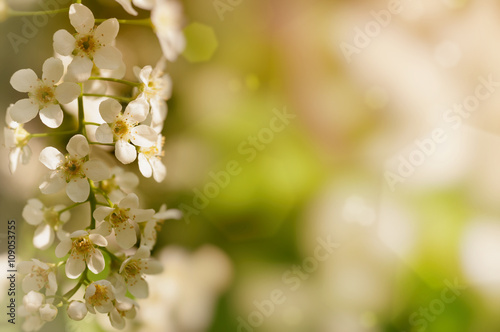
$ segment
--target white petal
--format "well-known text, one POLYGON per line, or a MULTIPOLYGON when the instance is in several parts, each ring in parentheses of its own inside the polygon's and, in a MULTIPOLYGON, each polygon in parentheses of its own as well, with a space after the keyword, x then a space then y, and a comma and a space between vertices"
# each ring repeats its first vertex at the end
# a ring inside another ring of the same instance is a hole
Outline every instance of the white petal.
POLYGON ((153 176, 156 182, 160 183, 164 180, 167 174, 167 170, 165 165, 163 164, 159 158, 153 158, 150 160, 153 168, 153 176))
POLYGON ((51 105, 40 110, 40 118, 41 120, 47 127, 52 128, 56 128, 60 126, 63 120, 63 112, 61 108, 58 104, 54 105, 51 105))
POLYGON ((79 134, 72 136, 68 143, 66 147, 66 149, 72 157, 82 158, 88 155, 90 150, 90 148, 87 140, 84 135, 79 134))
POLYGON ((135 145, 143 147, 150 147, 154 145, 157 141, 158 135, 156 131, 152 128, 148 126, 144 125, 135 126, 131 131, 132 136, 131 140, 135 145))
POLYGON ((146 269, 142 269, 142 271, 146 274, 158 274, 162 272, 163 271, 163 267, 161 263, 158 261, 151 259, 150 259, 142 261, 144 266, 148 268, 146 269))
POLYGON ((80 56, 75 56, 70 64, 67 69, 67 73, 66 80, 76 82, 83 82, 87 80, 91 76, 91 72, 93 67, 93 62, 88 57, 80 56))
POLYGON ((123 329, 125 326, 125 319, 118 313, 117 309, 113 308, 110 312, 109 318, 112 326, 117 329, 123 329))
POLYGON ((43 286, 39 281, 37 276, 33 274, 30 274, 25 277, 22 282, 22 286, 23 292, 28 293, 31 291, 39 291, 43 286))
POLYGON ((70 255, 67 261, 65 269, 67 277, 71 279, 75 279, 79 277, 85 269, 85 263, 83 255, 78 255, 78 254, 74 256, 70 255))
POLYGON ((149 293, 148 286, 147 282, 145 280, 141 279, 140 279, 133 285, 129 285, 129 287, 128 288, 131 294, 138 298, 147 298, 149 293))
POLYGON ((111 128, 106 122, 105 124, 101 124, 96 130, 95 135, 96 136, 96 140, 101 143, 113 143, 113 133, 111 128))
POLYGON ((38 105, 34 103, 31 99, 21 99, 14 104, 11 108, 10 114, 13 120, 19 123, 25 123, 35 118, 38 113, 39 107, 38 105))
POLYGON ((97 67, 101 69, 118 69, 122 61, 122 55, 120 51, 116 47, 108 45, 98 49, 95 53, 94 58, 94 62, 97 67))
POLYGON ((100 250, 96 250, 92 255, 90 255, 87 261, 88 266, 90 270, 91 271, 96 274, 97 274, 103 271, 105 266, 105 262, 104 257, 101 251, 100 250))
POLYGON ((73 320, 78 321, 82 320, 86 316, 88 311, 86 306, 83 302, 79 301, 72 301, 69 305, 67 311, 69 317, 73 320))
POLYGON ((165 220, 174 219, 178 220, 182 218, 182 211, 177 209, 170 209, 165 211, 159 212, 158 213, 154 215, 154 218, 158 220, 165 220))
POLYGON ((47 303, 41 306, 39 310, 40 318, 44 321, 50 322, 50 321, 54 320, 57 315, 58 311, 56 307, 54 305, 47 303))
POLYGON ((137 209, 139 206, 139 200, 138 196, 134 193, 131 193, 129 194, 119 202, 118 206, 123 209, 132 209, 130 208, 137 209))
POLYGON ((107 246, 108 243, 106 239, 100 234, 92 233, 93 234, 89 234, 89 239, 96 245, 103 247, 107 246))
POLYGON ((68 238, 64 239, 56 246, 55 253, 56 257, 61 258, 65 256, 70 250, 72 246, 72 241, 68 238))
POLYGON ((112 232, 112 228, 109 222, 105 221, 101 223, 101 225, 95 229, 95 234, 98 234, 103 236, 104 237, 109 236, 112 232))
POLYGON ((40 185, 39 187, 40 191, 44 194, 51 194, 55 193, 59 191, 64 187, 66 183, 61 173, 57 172, 51 172, 40 185))
POLYGON ((40 224, 35 231, 33 239, 33 243, 35 247, 41 250, 44 250, 51 246, 54 240, 54 232, 50 226, 46 224, 40 224))
POLYGON ((94 26, 95 22, 93 14, 89 8, 81 4, 72 4, 69 10, 69 14, 70 22, 78 33, 85 34, 89 33, 94 26))
POLYGON ((155 4, 155 0, 133 0, 133 4, 138 7, 142 9, 148 10, 152 10, 154 8, 155 4))
POLYGON ((114 123, 117 119, 122 109, 122 108, 121 104, 117 101, 113 99, 108 99, 102 102, 101 101, 99 108, 99 112, 104 121, 108 123, 114 123))
POLYGON ((108 216, 109 216, 114 209, 110 207, 105 206, 101 206, 96 208, 93 214, 93 218, 94 217, 96 221, 102 221, 108 216))
POLYGON ((111 176, 109 167, 103 161, 99 160, 92 160, 85 162, 83 166, 84 168, 84 172, 88 178, 89 178, 94 181, 102 181, 110 178, 111 176))
POLYGON ((123 249, 128 249, 132 247, 137 241, 137 237, 136 235, 135 228, 131 227, 130 223, 124 223, 124 227, 122 228, 115 228, 116 240, 119 246, 123 249))
POLYGON ((10 83, 14 89, 20 92, 29 92, 33 90, 37 85, 38 78, 35 72, 31 69, 22 69, 15 72, 10 79, 10 83))
POLYGON ((128 122, 141 122, 145 120, 149 112, 149 104, 142 98, 138 98, 128 104, 125 110, 124 115, 128 122))
POLYGON ((143 176, 147 178, 150 178, 152 175, 153 171, 148 159, 147 159, 145 155, 141 153, 139 153, 138 157, 138 161, 139 169, 143 176))
POLYGON ((141 246, 136 252, 133 257, 135 259, 146 259, 150 257, 150 249, 146 247, 141 246))
POLYGON ((53 37, 53 45, 55 52, 63 56, 67 56, 71 55, 76 46, 76 40, 67 30, 62 29, 57 31, 56 31, 53 37))
POLYGON ((32 153, 31 148, 27 145, 25 145, 22 149, 21 160, 22 164, 27 164, 29 161, 31 157, 32 153))
POLYGON ((51 272, 48 275, 48 283, 46 286, 47 290, 50 290, 54 295, 57 290, 57 279, 55 273, 51 272))
POLYGON ((55 96, 59 103, 62 104, 67 104, 71 102, 77 98, 80 94, 81 93, 81 89, 79 85, 75 83, 67 82, 65 82, 56 87, 55 92, 55 96))
POLYGON ((42 210, 44 207, 42 203, 37 199, 29 199, 27 205, 23 208, 22 215, 28 224, 33 225, 37 225, 41 223, 44 217, 44 214, 42 210))
POLYGON ((64 163, 65 158, 64 155, 55 148, 50 146, 45 148, 41 151, 39 158, 40 162, 44 164, 45 166, 51 170, 54 170, 64 163))
POLYGON ((15 147, 9 154, 9 169, 12 175, 13 174, 14 174, 16 170, 21 157, 21 150, 19 147, 15 147))
POLYGON ((136 16, 138 15, 137 11, 132 7, 131 0, 116 0, 124 9, 125 11, 131 15, 136 16))
MULTIPOLYGON (((34 267, 35 263, 32 261, 22 261, 17 264, 17 269, 20 274, 27 274, 31 273, 31 269, 34 267)), ((28 290, 26 293, 29 292, 28 290)))
POLYGON ((136 148, 131 144, 123 140, 118 140, 115 145, 115 155, 118 160, 124 164, 128 164, 132 162, 136 159, 137 153, 136 148))
POLYGON ((98 26, 95 30, 94 34, 97 40, 102 44, 107 44, 112 42, 116 37, 119 31, 119 24, 116 18, 112 18, 105 21, 98 26))
POLYGON ((87 179, 85 178, 79 178, 77 179, 73 179, 67 184, 66 188, 66 192, 68 196, 72 201, 77 203, 82 202, 83 202, 88 198, 90 191, 90 186, 87 179))
POLYGON ((152 209, 132 209, 130 210, 131 218, 132 218, 137 222, 141 222, 146 221, 151 219, 155 213, 156 212, 152 209))
POLYGON ((138 77, 141 81, 143 83, 147 85, 149 82, 151 78, 151 74, 153 70, 153 68, 152 67, 148 65, 141 69, 139 73, 139 77, 138 77))
POLYGON ((61 60, 53 57, 51 57, 44 62, 42 70, 43 73, 42 78, 45 84, 49 86, 54 85, 58 83, 62 77, 64 73, 64 66, 61 60))

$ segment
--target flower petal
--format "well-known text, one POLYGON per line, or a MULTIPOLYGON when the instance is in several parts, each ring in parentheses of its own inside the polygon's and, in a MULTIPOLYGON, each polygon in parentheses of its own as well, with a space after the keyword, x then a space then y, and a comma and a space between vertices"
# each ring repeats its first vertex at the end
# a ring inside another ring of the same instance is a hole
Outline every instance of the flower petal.
POLYGON ((135 229, 131 224, 127 222, 128 223, 123 223, 123 227, 119 227, 115 228, 116 240, 119 246, 123 249, 128 249, 132 247, 137 241, 137 237, 136 234, 135 229))
POLYGON ((138 298, 147 298, 149 294, 149 292, 148 285, 146 281, 142 279, 140 279, 134 284, 133 285, 129 285, 128 289, 131 294, 138 298))
POLYGON ((75 56, 72 61, 69 65, 67 69, 67 73, 66 78, 67 81, 78 82, 83 82, 87 80, 91 76, 91 72, 93 67, 93 62, 88 57, 80 56, 75 56))
POLYGON ((15 72, 10 79, 10 83, 14 89, 20 92, 29 92, 33 90, 37 85, 38 78, 35 72, 31 69, 22 69, 15 72))
POLYGON ((54 240, 54 232, 50 226, 51 225, 45 224, 40 224, 35 231, 33 239, 33 243, 35 247, 41 250, 45 250, 51 246, 54 240))
POLYGON ((94 62, 97 67, 101 69, 118 69, 122 60, 122 54, 116 47, 109 45, 102 47, 97 50, 94 55, 94 62))
POLYGON ((122 109, 122 108, 121 104, 117 101, 113 99, 108 99, 100 103, 99 110, 100 114, 104 121, 108 123, 112 123, 115 122, 119 115, 122 109))
POLYGON ((62 165, 65 159, 64 155, 58 150, 55 148, 50 146, 45 148, 41 151, 39 158, 40 162, 44 164, 45 166, 51 170, 55 170, 56 169, 61 165, 62 165))
POLYGON ((134 161, 135 160, 137 156, 137 152, 135 147, 131 144, 123 140, 118 140, 115 145, 115 155, 118 160, 124 164, 128 164, 134 161))
POLYGON ((21 99, 12 106, 10 110, 10 114, 12 118, 15 122, 21 123, 25 123, 35 118, 39 110, 39 106, 30 99, 21 99))
POLYGON ((69 14, 70 22, 77 32, 81 34, 88 34, 94 26, 95 22, 94 16, 89 8, 81 4, 72 4, 69 10, 69 14))
POLYGON ((32 268, 36 265, 35 264, 33 261, 22 261, 17 264, 17 269, 20 274, 26 274, 24 275, 31 273, 32 268))
POLYGON ((72 136, 68 143, 66 147, 66 149, 72 157, 81 158, 83 158, 89 154, 90 148, 87 140, 84 135, 79 134, 72 136))
POLYGON ((49 86, 54 85, 58 83, 62 77, 64 73, 64 66, 61 60, 53 57, 46 59, 43 65, 42 71, 43 75, 42 74, 42 79, 45 84, 49 86))
POLYGON ((128 14, 135 16, 139 15, 138 14, 137 12, 132 6, 131 0, 116 0, 123 8, 128 14))
POLYGON ((102 44, 107 44, 112 42, 116 37, 119 31, 119 24, 116 18, 112 18, 105 21, 98 26, 95 30, 94 34, 97 40, 102 44))
POLYGON ((94 181, 102 181, 110 178, 111 176, 109 167, 103 161, 99 160, 91 160, 86 162, 85 162, 83 166, 84 168, 84 172, 87 177, 94 181))
POLYGON ((153 171, 153 176, 156 182, 160 183, 164 180, 167 174, 167 170, 165 165, 163 164, 159 158, 151 158, 150 161, 152 165, 153 171))
POLYGON ((149 104, 143 98, 139 98, 129 103, 126 108, 124 114, 124 116, 128 122, 141 122, 145 120, 149 112, 149 104))
POLYGON ((153 170, 147 158, 143 153, 139 153, 138 157, 138 161, 139 169, 143 176, 147 178, 149 178, 152 176, 153 172, 153 170))
POLYGON ((163 270, 163 266, 159 261, 152 259, 148 259, 146 260, 142 260, 142 271, 146 274, 158 274, 162 272, 163 270))
POLYGON ((67 184, 66 188, 66 192, 68 196, 72 201, 77 203, 82 202, 83 202, 88 198, 90 191, 90 186, 87 179, 85 178, 79 178, 77 179, 73 179, 67 184))
POLYGON ((174 219, 178 220, 182 218, 182 211, 177 209, 169 209, 169 210, 158 212, 158 213, 154 215, 154 218, 158 220, 165 220, 174 219))
POLYGON ((103 247, 107 246, 108 243, 106 239, 101 234, 91 233, 93 234, 89 234, 89 239, 96 245, 103 247))
POLYGON ((96 130, 95 134, 96 138, 97 141, 101 143, 113 143, 113 133, 110 126, 106 123, 105 124, 101 124, 96 130))
POLYGON ((87 265, 88 263, 89 270, 96 274, 97 274, 103 271, 105 266, 105 262, 104 257, 101 251, 100 250, 96 250, 87 260, 87 265))
POLYGON ((65 269, 67 277, 71 279, 75 279, 79 277, 85 269, 85 263, 84 256, 79 254, 70 255, 67 261, 65 269))
POLYGON ((39 187, 40 191, 44 194, 51 194, 55 193, 59 191, 63 188, 66 183, 64 179, 62 174, 58 172, 51 172, 42 183, 41 183, 39 187))
POLYGON ((55 52, 59 54, 64 56, 68 56, 72 53, 76 46, 76 40, 67 30, 62 29, 55 32, 53 38, 53 47, 55 52))
POLYGON ((109 222, 105 221, 95 229, 95 234, 99 234, 105 237, 110 235, 112 232, 112 228, 109 222))
POLYGON ((27 205, 23 208, 22 215, 28 224, 32 225, 36 225, 40 224, 43 220, 44 218, 44 214, 42 210, 44 207, 41 201, 37 199, 29 199, 27 205))
POLYGON ((134 193, 131 193, 129 194, 119 202, 118 206, 123 209, 137 209, 139 206, 139 200, 138 196, 134 193))
POLYGON ((136 252, 133 256, 134 259, 146 259, 150 257, 150 249, 146 247, 141 246, 136 252))
POLYGON ((57 100, 60 104, 67 104, 71 102, 76 99, 79 95, 81 91, 81 89, 79 85, 75 83, 68 82, 64 82, 56 87, 55 92, 55 96, 57 100))
POLYGON ((58 104, 54 105, 51 105, 40 110, 40 118, 41 120, 47 127, 52 128, 56 128, 60 126, 63 120, 63 112, 61 108, 58 104))
POLYGON ((125 320, 118 312, 116 308, 113 308, 110 312, 109 316, 111 324, 114 328, 119 329, 123 329, 125 326, 125 320))
POLYGON ((146 221, 151 219, 155 213, 156 212, 152 209, 131 209, 130 211, 131 217, 134 221, 139 222, 141 222, 146 221))
POLYGON ((138 7, 142 9, 148 10, 152 10, 153 9, 155 4, 155 0, 133 0, 133 4, 138 7))
POLYGON ((94 217, 96 221, 102 221, 108 216, 109 216, 114 209, 110 207, 105 206, 101 206, 97 208, 96 208, 93 214, 93 218, 94 217))
POLYGON ((154 145, 157 141, 158 135, 156 131, 152 128, 148 126, 144 125, 135 126, 131 131, 132 136, 131 140, 135 145, 143 147, 150 147, 154 145))

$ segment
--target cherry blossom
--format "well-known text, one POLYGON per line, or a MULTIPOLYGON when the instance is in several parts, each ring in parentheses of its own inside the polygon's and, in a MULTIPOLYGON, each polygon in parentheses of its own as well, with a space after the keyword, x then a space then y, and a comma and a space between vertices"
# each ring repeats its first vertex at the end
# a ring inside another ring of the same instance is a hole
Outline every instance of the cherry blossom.
POLYGON ((82 320, 87 314, 88 310, 86 304, 80 301, 71 301, 68 306, 67 311, 69 318, 73 320, 78 321, 82 320))
POLYGON ((156 242, 157 238, 157 234, 161 229, 162 224, 165 220, 174 219, 178 220, 182 218, 182 212, 177 209, 167 209, 165 204, 163 204, 158 212, 151 219, 147 221, 142 231, 141 242, 141 246, 144 246, 152 250, 156 242))
POLYGON ((144 176, 148 178, 152 175, 156 182, 161 182, 165 179, 167 172, 166 166, 162 163, 161 158, 163 154, 162 148, 164 143, 164 138, 162 135, 158 135, 158 138, 156 144, 150 147, 142 147, 139 149, 138 162, 140 171, 144 176))
POLYGON ((157 0, 156 4, 151 13, 151 19, 163 53, 166 58, 170 61, 175 61, 180 53, 184 50, 186 42, 185 43, 185 38, 182 32, 182 22, 183 18, 182 13, 182 7, 178 2, 171 0, 157 0))
POLYGON ((115 298, 115 292, 112 285, 109 281, 105 280, 100 280, 91 283, 86 289, 85 294, 86 308, 87 306, 88 311, 94 314, 97 312, 104 313, 110 312, 113 308, 113 301, 115 298))
POLYGON ((6 121, 7 127, 4 128, 4 138, 5 146, 10 150, 9 155, 9 169, 12 175, 15 172, 19 163, 26 164, 28 163, 31 157, 32 153, 31 148, 27 144, 30 139, 30 133, 23 128, 23 124, 19 124, 11 119, 10 112, 13 106, 11 104, 6 113, 6 121))
POLYGON ((163 269, 162 265, 157 261, 149 258, 150 256, 150 250, 146 247, 141 246, 134 255, 126 259, 122 264, 119 271, 120 274, 124 279, 130 293, 138 298, 146 298, 149 293, 148 285, 144 278, 144 274, 154 274, 161 273, 163 269))
POLYGON ((53 265, 52 267, 45 263, 33 258, 32 261, 26 261, 20 262, 17 266, 18 272, 26 275, 22 282, 22 288, 25 293, 29 293, 31 291, 35 291, 37 292, 44 288, 46 289, 46 295, 54 295, 56 292, 58 287, 55 272, 57 271, 53 265))

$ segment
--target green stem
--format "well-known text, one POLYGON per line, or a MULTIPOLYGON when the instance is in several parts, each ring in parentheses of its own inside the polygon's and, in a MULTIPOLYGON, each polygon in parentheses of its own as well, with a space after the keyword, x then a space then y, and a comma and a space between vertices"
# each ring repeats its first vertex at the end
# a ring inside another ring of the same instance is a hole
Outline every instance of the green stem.
POLYGON ((88 93, 84 93, 83 96, 92 97, 99 97, 112 98, 122 102, 128 103, 128 102, 132 101, 132 98, 121 97, 117 96, 110 95, 96 94, 88 93))
POLYGON ((87 125, 100 126, 101 124, 93 122, 84 122, 85 125, 87 125))
POLYGON ((62 214, 62 213, 71 209, 75 207, 83 204, 87 202, 79 202, 81 203, 76 203, 69 206, 59 211, 58 210, 58 214, 62 214))
POLYGON ((87 142, 91 145, 100 145, 111 146, 115 146, 115 143, 108 143, 92 142, 87 142))
POLYGON ((114 206, 113 202, 112 202, 107 194, 102 189, 95 187, 94 186, 94 190, 98 193, 102 195, 106 200, 108 203, 110 207, 113 207, 114 206))
MULTIPOLYGON (((85 137, 86 135, 86 131, 84 123, 85 123, 84 114, 83 95, 84 95, 82 92, 78 98, 78 131, 82 133, 85 137)), ((83 88, 82 86, 82 90, 83 92, 83 88)))
POLYGON ((79 289, 86 279, 87 271, 88 267, 87 269, 86 267, 80 278, 78 282, 75 286, 62 296, 64 299, 69 300, 79 289))
POLYGON ((89 180, 89 183, 91 188, 89 198, 90 206, 91 210, 90 212, 91 216, 91 220, 90 229, 95 229, 96 227, 96 221, 93 215, 94 211, 96 210, 97 202, 95 194, 95 190, 96 188, 91 180, 89 180))
MULTIPOLYGON (((144 26, 153 28, 153 24, 150 18, 146 18, 144 19, 120 19, 117 21, 121 24, 134 25, 144 26)), ((95 19, 96 24, 97 23, 101 23, 107 20, 108 19, 95 19)))
POLYGON ((78 130, 71 130, 69 131, 54 132, 48 133, 39 133, 29 134, 29 139, 34 138, 47 137, 51 136, 64 135, 76 134, 80 131, 78 130))
POLYGON ((138 87, 142 85, 142 83, 119 79, 104 77, 90 77, 89 80, 95 80, 108 81, 118 83, 126 84, 131 86, 138 87))
POLYGON ((59 9, 46 11, 18 11, 10 9, 8 11, 8 16, 12 17, 29 16, 34 16, 49 15, 67 12, 69 11, 69 8, 63 8, 59 9))

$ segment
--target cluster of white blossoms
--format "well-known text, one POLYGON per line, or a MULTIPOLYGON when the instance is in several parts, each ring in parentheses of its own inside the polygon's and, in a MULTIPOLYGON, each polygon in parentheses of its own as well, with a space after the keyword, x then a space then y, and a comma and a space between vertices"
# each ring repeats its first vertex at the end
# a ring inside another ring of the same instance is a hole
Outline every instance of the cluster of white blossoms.
POLYGON ((18 263, 19 272, 24 275, 22 287, 25 294, 19 313, 25 318, 22 326, 25 331, 37 331, 46 323, 54 320, 60 310, 64 310, 69 318, 78 321, 90 314, 106 314, 115 328, 124 328, 127 319, 133 319, 139 309, 138 299, 147 298, 150 290, 145 275, 161 273, 162 265, 150 256, 163 220, 182 218, 180 211, 163 206, 158 210, 140 208, 139 198, 133 191, 139 183, 138 175, 101 158, 113 147, 118 164, 128 165, 137 160, 139 169, 143 176, 161 183, 168 173, 162 161, 164 138, 161 133, 167 113, 167 100, 171 97, 172 79, 165 72, 167 61, 173 61, 185 46, 181 28, 181 6, 170 0, 118 0, 129 14, 138 15, 132 5, 151 11, 150 25, 159 38, 164 57, 154 67, 132 68, 138 82, 122 80, 124 65, 121 52, 115 45, 120 23, 127 24, 127 20, 107 19, 95 19, 91 10, 79 1, 68 8, 70 22, 75 31, 58 30, 53 37, 53 47, 56 55, 43 62, 41 79, 32 69, 17 70, 9 80, 14 89, 28 96, 8 107, 4 134, 6 146, 10 149, 9 164, 12 174, 22 164, 28 163, 32 154, 28 143, 32 138, 55 137, 69 137, 64 150, 60 147, 46 146, 40 153, 38 160, 49 170, 39 187, 41 194, 48 195, 65 192, 67 203, 52 205, 44 203, 43 197, 29 199, 22 212, 22 216, 28 224, 35 226, 33 244, 39 250, 51 250, 61 260, 51 263, 35 259, 18 263), (90 222, 88 227, 70 233, 63 228, 72 219, 71 210, 78 206, 87 206, 90 210, 90 222), (130 87, 128 96, 103 95, 92 93, 95 82, 124 84, 130 87), (76 100, 78 105, 77 129, 57 131, 65 121, 66 105, 76 100), (23 127, 38 116, 43 124, 52 129, 42 133, 30 133, 23 127), (104 98, 103 102, 91 109, 84 109, 84 98, 104 98), (95 126, 95 139, 87 133, 89 126, 95 126), (64 283, 73 283, 72 288, 64 294, 59 290, 69 288, 64 283), (82 287, 85 295, 76 296, 82 287), (92 114, 92 123, 84 118, 92 114))

